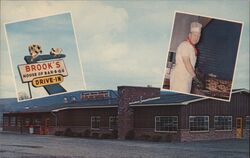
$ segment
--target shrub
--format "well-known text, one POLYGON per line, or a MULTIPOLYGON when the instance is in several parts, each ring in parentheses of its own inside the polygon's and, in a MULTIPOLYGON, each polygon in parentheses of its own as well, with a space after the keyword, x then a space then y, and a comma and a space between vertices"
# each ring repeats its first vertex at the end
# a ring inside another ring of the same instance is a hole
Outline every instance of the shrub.
POLYGON ((134 139, 135 134, 134 130, 129 130, 126 135, 125 138, 126 139, 130 140, 134 139))
POLYGON ((165 138, 165 139, 167 142, 171 142, 172 140, 172 136, 169 134, 167 134, 165 138))
POLYGON ((55 131, 54 135, 57 136, 62 136, 64 132, 62 131, 55 131))
POLYGON ((144 134, 140 136, 141 139, 146 140, 150 140, 151 136, 146 134, 144 134))
POLYGON ((74 137, 81 137, 82 134, 79 132, 73 132, 72 135, 74 137))
POLYGON ((92 133, 92 136, 90 137, 98 139, 99 137, 99 133, 92 133))
POLYGON ((113 136, 109 133, 103 133, 100 138, 103 139, 109 139, 113 136))
POLYGON ((66 128, 63 135, 66 136, 73 136, 73 132, 72 132, 71 128, 67 128, 67 130, 66 128))
POLYGON ((113 130, 111 136, 112 138, 117 139, 118 137, 118 130, 113 130))
POLYGON ((159 135, 155 135, 153 136, 152 137, 152 141, 160 141, 162 138, 163 137, 159 135))
POLYGON ((78 132, 77 135, 77 137, 82 137, 82 133, 80 132, 78 132))
POLYGON ((81 136, 86 137, 90 137, 90 131, 91 130, 87 129, 83 132, 83 135, 81 136))

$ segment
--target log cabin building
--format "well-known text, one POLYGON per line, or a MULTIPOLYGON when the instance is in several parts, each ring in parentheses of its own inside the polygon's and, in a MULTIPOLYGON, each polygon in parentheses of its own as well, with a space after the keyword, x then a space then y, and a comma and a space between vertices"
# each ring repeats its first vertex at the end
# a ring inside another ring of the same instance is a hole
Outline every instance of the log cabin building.
POLYGON ((245 89, 237 89, 233 90, 230 102, 222 101, 206 98, 169 92, 161 92, 159 88, 145 87, 120 86, 117 91, 108 90, 102 91, 85 91, 81 92, 80 101, 76 99, 70 102, 65 99, 65 104, 60 104, 30 107, 19 111, 8 112, 3 114, 3 130, 24 133, 45 134, 52 134, 69 129, 74 132, 81 133, 89 131, 91 135, 97 134, 99 136, 117 131, 117 135, 118 139, 129 139, 132 137, 136 139, 158 140, 165 141, 185 141, 206 140, 236 138, 249 138, 250 122, 250 102, 249 91, 245 89))

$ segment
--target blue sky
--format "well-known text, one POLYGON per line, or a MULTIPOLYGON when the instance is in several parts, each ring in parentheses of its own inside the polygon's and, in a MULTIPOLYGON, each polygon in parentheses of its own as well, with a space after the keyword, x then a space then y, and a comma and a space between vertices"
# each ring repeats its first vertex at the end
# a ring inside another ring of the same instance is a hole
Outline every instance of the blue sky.
MULTIPOLYGON (((35 19, 28 20, 11 23, 6 24, 6 30, 7 36, 13 68, 14 75, 16 83, 17 93, 22 92, 29 94, 27 83, 23 84, 22 82, 16 65, 25 64, 27 63, 24 60, 24 56, 29 55, 28 46, 32 44, 38 44, 42 46, 43 54, 49 54, 51 48, 62 48, 64 52, 61 52, 67 56, 64 59, 65 64, 68 72, 68 76, 64 78, 64 82, 60 84, 69 92, 85 89, 85 85, 82 74, 82 69, 80 64, 80 60, 78 56, 77 47, 70 13, 62 14, 51 16, 35 19)), ((31 86, 33 98, 36 98, 49 95, 46 92, 43 87, 35 88, 31 86)))
MULTIPOLYGON (((56 14, 63 12, 70 11, 71 13, 78 43, 80 56, 87 89, 115 89, 120 85, 127 85, 142 86, 151 85, 157 87, 161 87, 167 54, 175 11, 186 12, 205 16, 243 22, 244 23, 238 58, 233 86, 235 88, 249 88, 249 3, 247 0, 235 1, 210 1, 212 0, 194 1, 190 0, 188 1, 140 1, 134 2, 120 1, 116 2, 112 1, 99 1, 92 2, 86 1, 54 1, 6 2, 2 2, 1 15, 1 29, 3 29, 3 24, 7 22, 39 17, 56 14), (31 9, 36 6, 36 10, 31 9)), ((9 64, 9 59, 5 36, 1 33, 1 64, 0 97, 11 97, 15 96, 15 90, 12 84, 5 83, 7 79, 10 83, 12 77, 9 68, 3 67, 9 64)))

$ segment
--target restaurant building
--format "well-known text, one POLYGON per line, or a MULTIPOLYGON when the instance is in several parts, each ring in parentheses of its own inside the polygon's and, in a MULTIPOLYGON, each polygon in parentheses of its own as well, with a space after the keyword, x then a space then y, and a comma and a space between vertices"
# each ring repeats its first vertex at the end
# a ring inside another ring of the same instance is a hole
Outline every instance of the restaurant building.
POLYGON ((93 136, 101 138, 117 131, 117 139, 140 139, 158 141, 182 141, 209 140, 235 138, 249 138, 250 120, 250 102, 249 91, 245 89, 237 89, 233 90, 230 102, 222 101, 206 98, 169 92, 161 92, 159 88, 145 87, 120 86, 117 91, 108 90, 96 91, 82 91, 80 94, 80 100, 65 100, 65 104, 60 104, 40 106, 25 108, 19 111, 8 112, 3 114, 3 130, 8 131, 24 133, 45 134, 53 134, 68 131, 78 134, 78 136, 82 136, 89 132, 89 136, 93 136))

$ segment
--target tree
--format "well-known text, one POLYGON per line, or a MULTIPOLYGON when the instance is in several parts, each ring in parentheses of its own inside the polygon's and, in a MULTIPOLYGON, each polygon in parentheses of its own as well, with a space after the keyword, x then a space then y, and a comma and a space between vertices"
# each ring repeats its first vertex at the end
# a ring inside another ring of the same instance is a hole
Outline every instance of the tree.
POLYGON ((22 91, 20 92, 18 92, 18 96, 19 100, 23 100, 30 99, 30 98, 26 92, 22 91))

